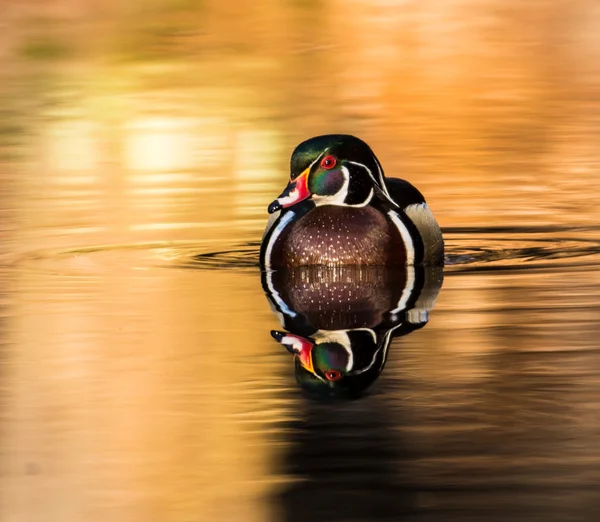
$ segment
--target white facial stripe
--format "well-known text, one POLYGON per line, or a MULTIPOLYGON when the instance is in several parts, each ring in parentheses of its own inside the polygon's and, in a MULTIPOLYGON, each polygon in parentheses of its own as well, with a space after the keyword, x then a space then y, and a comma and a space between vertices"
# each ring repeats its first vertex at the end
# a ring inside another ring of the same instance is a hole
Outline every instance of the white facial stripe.
MULTIPOLYGON (((368 366, 354 373, 354 375, 360 374, 365 372, 372 368, 375 363, 377 356, 381 350, 383 350, 382 367, 385 362, 390 341, 392 332, 396 329, 402 325, 398 325, 388 331, 385 336, 381 345, 375 352, 371 361, 368 366)), ((374 338, 376 337, 373 331, 374 338)))
POLYGON ((358 162, 350 161, 349 159, 348 163, 349 163, 362 168, 366 170, 369 176, 375 184, 377 182, 374 177, 373 174, 369 168, 365 165, 358 162))
MULTIPOLYGON (((354 363, 353 349, 352 351, 350 344, 347 345, 349 346, 345 346, 345 348, 348 354, 348 361, 346 365, 346 372, 350 372, 353 367, 354 363)), ((346 335, 348 339, 348 343, 350 342, 348 337, 346 333, 346 335)))
POLYGON ((398 214, 394 211, 390 210, 388 213, 392 221, 396 226, 401 236, 405 246, 406 252, 406 265, 413 265, 415 260, 415 253, 413 241, 408 230, 406 226, 402 221, 398 214))
POLYGON ((358 208, 364 207, 370 203, 374 194, 374 190, 372 188, 367 198, 363 202, 356 204, 348 204, 344 202, 348 194, 350 173, 346 166, 341 166, 341 170, 344 175, 344 184, 338 192, 332 196, 323 196, 313 195, 313 200, 316 206, 327 205, 334 205, 358 208))
MULTIPOLYGON (((366 328, 355 328, 357 329, 339 330, 333 331, 321 330, 315 333, 314 337, 318 342, 320 344, 326 342, 334 342, 343 346, 348 354, 348 362, 346 366, 346 371, 351 371, 354 365, 354 358, 350 340, 348 334, 349 332, 364 331, 370 333, 375 343, 377 342, 377 338, 376 334, 372 329, 366 328)), ((372 366, 373 362, 372 361, 370 366, 372 366)))
POLYGON ((383 347, 384 352, 383 354, 381 366, 380 368, 382 368, 386 361, 387 357, 387 352, 391 343, 391 338, 394 331, 401 326, 403 324, 399 324, 394 327, 388 331, 386 335, 384 340, 383 347))
POLYGON ((357 328, 355 329, 333 330, 320 330, 314 334, 314 338, 319 340, 321 342, 334 342, 345 345, 347 344, 349 346, 348 332, 365 331, 370 333, 374 341, 376 341, 376 334, 372 329, 368 328, 357 328))
POLYGON ((409 265, 405 268, 407 269, 406 276, 407 275, 406 284, 396 308, 389 313, 395 314, 405 309, 408 301, 409 300, 414 289, 415 281, 415 269, 414 265, 409 265))
POLYGON ((380 370, 385 363, 387 357, 387 353, 391 341, 392 333, 403 324, 399 324, 389 330, 386 334, 380 348, 376 352, 369 366, 360 372, 356 373, 363 373, 369 369, 374 365, 377 354, 383 349, 383 353, 380 370))
POLYGON ((347 162, 350 163, 366 170, 369 176, 375 185, 380 185, 381 190, 386 198, 393 206, 398 208, 398 203, 394 202, 389 193, 386 186, 381 169, 378 162, 377 163, 379 171, 379 182, 377 182, 372 172, 367 166, 357 162, 349 161, 347 162))
POLYGON ((335 343, 340 344, 346 347, 349 346, 349 339, 347 333, 345 333, 349 330, 319 330, 312 336, 320 343, 335 343))
POLYGON ((364 373, 374 366, 374 364, 378 354, 381 350, 381 348, 378 348, 374 353, 371 362, 364 368, 355 372, 352 374, 356 375, 364 373))
POLYGON ((312 169, 313 166, 327 153, 329 149, 325 149, 309 166, 309 174, 312 169))
POLYGON ((284 207, 285 207, 294 203, 299 200, 299 195, 297 190, 295 187, 288 195, 288 196, 282 198, 278 198, 277 201, 284 207))
POLYGON ((349 173, 347 169, 342 166, 341 169, 344 175, 344 183, 342 187, 336 194, 329 196, 322 196, 313 194, 312 199, 316 206, 327 205, 343 205, 343 202, 346 197, 348 192, 349 182, 349 173))
POLYGON ((371 201, 374 194, 374 190, 372 189, 371 189, 369 194, 365 201, 361 203, 357 204, 345 204, 345 206, 357 208, 363 207, 369 204, 371 201))
POLYGON ((387 185, 386 187, 385 182, 383 171, 378 159, 374 155, 374 157, 378 170, 379 177, 383 192, 391 199, 391 197, 387 189, 387 185))
POLYGON ((377 341, 377 337, 375 332, 372 329, 368 328, 356 328, 358 329, 346 330, 349 331, 353 331, 351 332, 360 331, 364 331, 370 333, 373 340, 375 342, 377 341))
POLYGON ((281 340, 281 344, 287 345, 291 346, 294 351, 299 352, 300 352, 302 348, 302 344, 301 340, 295 337, 285 335, 281 340))
POLYGON ((318 342, 315 344, 319 344, 331 342, 341 345, 346 351, 348 355, 348 361, 346 365, 346 371, 350 371, 353 366, 354 362, 353 354, 349 337, 348 338, 347 330, 331 331, 320 331, 314 333, 314 337, 318 342))

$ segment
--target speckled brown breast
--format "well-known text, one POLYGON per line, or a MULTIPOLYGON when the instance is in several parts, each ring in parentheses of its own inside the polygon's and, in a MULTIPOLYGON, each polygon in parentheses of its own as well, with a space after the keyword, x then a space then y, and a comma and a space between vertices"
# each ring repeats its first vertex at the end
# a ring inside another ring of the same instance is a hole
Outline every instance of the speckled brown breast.
POLYGON ((360 328, 374 328, 383 322, 385 314, 396 307, 406 286, 407 274, 405 267, 356 266, 325 267, 321 265, 297 267, 292 269, 275 271, 272 277, 272 283, 284 302, 289 304, 293 311, 305 317, 310 325, 316 329, 334 330, 360 328))
POLYGON ((352 208, 339 206, 328 205, 315 208, 286 228, 274 245, 272 265, 294 267, 298 266, 322 264, 330 266, 347 265, 381 265, 390 266, 405 265, 406 253, 399 232, 384 215, 373 207, 352 208))

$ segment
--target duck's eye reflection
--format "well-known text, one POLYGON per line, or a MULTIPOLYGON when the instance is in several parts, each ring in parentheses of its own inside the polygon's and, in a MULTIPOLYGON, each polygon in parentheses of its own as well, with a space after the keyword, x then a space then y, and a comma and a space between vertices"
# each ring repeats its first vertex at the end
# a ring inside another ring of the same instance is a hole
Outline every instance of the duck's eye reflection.
POLYGON ((340 379, 342 374, 338 371, 334 370, 329 370, 325 372, 325 376, 328 381, 336 381, 340 379))
POLYGON ((321 162, 321 167, 326 169, 330 169, 334 167, 336 164, 336 159, 332 156, 326 156, 321 162))

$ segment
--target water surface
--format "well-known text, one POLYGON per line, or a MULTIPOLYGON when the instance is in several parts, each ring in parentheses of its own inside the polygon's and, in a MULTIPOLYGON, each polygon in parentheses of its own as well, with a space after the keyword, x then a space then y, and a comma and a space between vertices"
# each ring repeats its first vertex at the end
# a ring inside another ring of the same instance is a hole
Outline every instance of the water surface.
POLYGON ((599 105, 600 69, 599 11, 595 2, 406 1, 350 2, 162 2, 130 5, 117 2, 8 2, 2 7, 0 165, 0 513, 5 521, 253 521, 492 520, 589 521, 600 511, 600 351, 599 105), (295 381, 293 359, 269 334, 282 327, 265 296, 256 260, 268 204, 286 184, 290 151, 300 140, 326 131, 358 134, 374 148, 388 175, 407 178, 422 190, 445 232, 447 257, 443 286, 424 327, 390 342, 385 369, 360 400, 319 402, 306 397, 295 381))

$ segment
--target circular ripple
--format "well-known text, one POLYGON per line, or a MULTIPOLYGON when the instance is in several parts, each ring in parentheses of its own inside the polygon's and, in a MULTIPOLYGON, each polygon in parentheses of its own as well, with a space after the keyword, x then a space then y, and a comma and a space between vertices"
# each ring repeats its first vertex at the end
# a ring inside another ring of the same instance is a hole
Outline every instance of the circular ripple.
POLYGON ((219 251, 200 253, 193 256, 193 258, 182 265, 187 268, 236 269, 259 267, 259 258, 260 242, 248 242, 237 245, 234 245, 230 248, 219 251))
MULTIPOLYGON (((579 267, 584 266, 600 266, 600 227, 571 229, 562 227, 542 228, 460 228, 443 229, 446 247, 446 271, 448 275, 468 272, 579 267)), ((118 268, 140 269, 163 268, 210 270, 254 270, 259 268, 259 255, 260 241, 233 244, 225 243, 215 248, 201 242, 165 242, 122 245, 101 245, 57 251, 47 250, 28 253, 14 260, 10 264, 34 269, 71 274, 88 274, 118 268)))
POLYGON ((555 227, 497 228, 468 228, 446 229, 444 233, 446 248, 446 272, 450 274, 454 273, 484 271, 503 271, 533 269, 565 268, 587 266, 600 266, 600 227, 576 228, 555 227))
MULTIPOLYGON (((446 249, 445 263, 447 272, 452 273, 495 270, 511 270, 536 268, 567 267, 600 265, 600 228, 584 228, 572 229, 555 227, 531 228, 453 228, 444 230, 446 249), (571 237, 576 232, 581 236, 571 237)), ((231 246, 226 249, 200 253, 182 263, 186 268, 207 269, 239 269, 259 266, 258 261, 260 242, 251 242, 231 246)))

